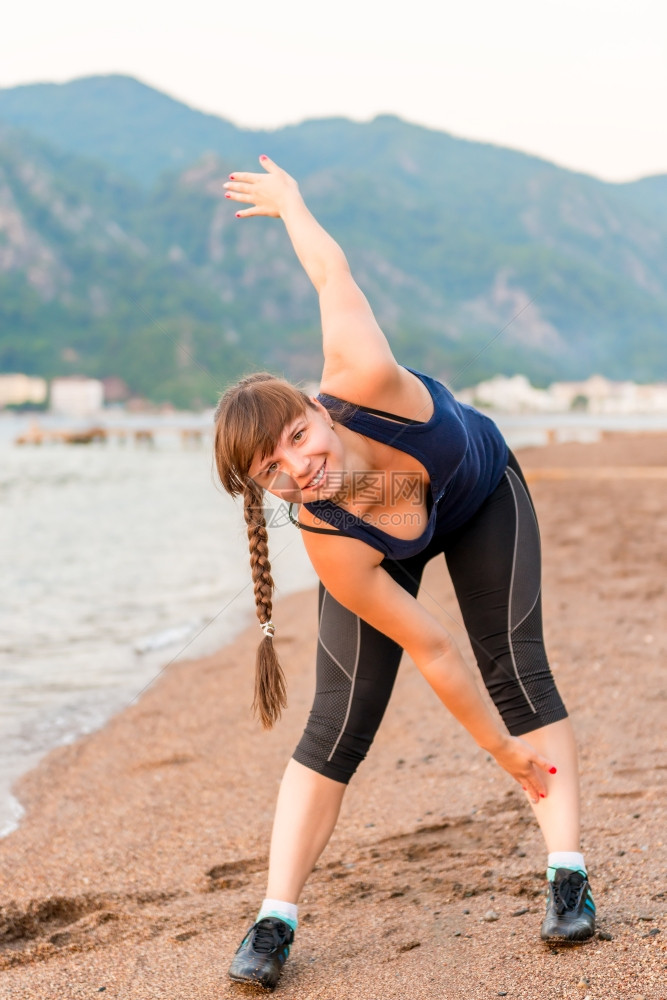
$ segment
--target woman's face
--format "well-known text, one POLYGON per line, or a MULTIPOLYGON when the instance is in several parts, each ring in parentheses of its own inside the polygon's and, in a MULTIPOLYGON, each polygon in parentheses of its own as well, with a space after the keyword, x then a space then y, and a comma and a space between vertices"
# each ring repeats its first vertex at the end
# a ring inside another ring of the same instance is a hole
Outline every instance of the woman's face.
POLYGON ((307 407, 305 413, 297 417, 285 427, 273 453, 262 458, 256 453, 249 470, 250 477, 261 487, 282 500, 295 503, 310 502, 335 496, 341 489, 343 474, 343 449, 326 410, 317 400, 313 400, 313 407, 307 407))

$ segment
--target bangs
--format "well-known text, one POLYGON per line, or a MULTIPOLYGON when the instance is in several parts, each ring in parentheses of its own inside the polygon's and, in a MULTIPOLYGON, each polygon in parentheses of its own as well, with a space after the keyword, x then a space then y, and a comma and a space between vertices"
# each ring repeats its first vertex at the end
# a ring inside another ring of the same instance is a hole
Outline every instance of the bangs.
POLYGON ((232 495, 243 493, 251 464, 257 453, 263 459, 272 453, 278 444, 286 425, 305 413, 311 402, 304 393, 287 382, 265 373, 258 373, 243 380, 223 395, 216 411, 215 456, 219 476, 224 489, 232 495))

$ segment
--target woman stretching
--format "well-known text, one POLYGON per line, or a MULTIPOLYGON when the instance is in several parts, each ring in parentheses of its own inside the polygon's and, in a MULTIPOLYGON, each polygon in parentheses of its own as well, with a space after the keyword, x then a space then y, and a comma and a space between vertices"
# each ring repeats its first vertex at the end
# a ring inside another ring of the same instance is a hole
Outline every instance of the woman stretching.
POLYGON ((533 507, 521 470, 494 423, 471 407, 459 404, 441 382, 398 364, 339 247, 310 214, 292 177, 263 155, 264 172, 231 174, 225 196, 245 205, 236 215, 281 217, 301 263, 320 297, 324 359, 320 396, 310 398, 282 379, 263 373, 248 376, 224 394, 216 412, 216 462, 221 482, 231 495, 243 495, 258 616, 264 635, 257 657, 255 706, 265 727, 273 725, 285 703, 285 682, 273 648, 272 583, 263 508, 263 490, 291 503, 310 559, 320 580, 316 694, 307 726, 282 779, 271 840, 267 896, 231 964, 231 979, 275 987, 297 929, 297 904, 303 885, 333 832, 347 783, 367 753, 386 708, 404 649, 447 708, 527 793, 547 846, 547 912, 540 931, 544 940, 584 940, 594 933, 595 910, 580 849, 577 756, 570 722, 550 672, 542 638, 539 535, 533 507), (481 675, 500 715, 486 701, 448 632, 416 599, 423 568, 430 559, 444 553, 481 675))

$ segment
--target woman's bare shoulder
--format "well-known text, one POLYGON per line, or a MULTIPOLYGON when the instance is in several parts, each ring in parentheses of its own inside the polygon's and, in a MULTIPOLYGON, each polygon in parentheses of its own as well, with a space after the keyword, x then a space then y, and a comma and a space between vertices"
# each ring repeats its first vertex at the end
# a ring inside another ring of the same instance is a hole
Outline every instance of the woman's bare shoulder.
POLYGON ((303 530, 302 536, 309 558, 321 582, 329 589, 335 582, 339 583, 339 576, 349 574, 352 565, 357 573, 360 568, 378 566, 385 556, 381 552, 360 539, 354 538, 342 533, 328 524, 301 505, 298 509, 298 522, 306 528, 317 528, 317 531, 303 530))
POLYGON ((422 381, 407 369, 395 364, 371 373, 357 374, 354 369, 329 375, 325 369, 320 387, 321 392, 361 406, 369 407, 412 419, 427 421, 433 413, 433 403, 430 393, 422 381))

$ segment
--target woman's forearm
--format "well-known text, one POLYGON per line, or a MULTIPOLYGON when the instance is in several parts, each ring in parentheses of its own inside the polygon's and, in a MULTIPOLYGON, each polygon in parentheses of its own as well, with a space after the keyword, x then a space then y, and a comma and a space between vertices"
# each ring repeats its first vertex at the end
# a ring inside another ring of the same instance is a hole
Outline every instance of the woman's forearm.
POLYGON ((318 293, 321 291, 331 273, 336 270, 350 270, 346 257, 339 245, 314 218, 298 190, 290 191, 281 210, 281 216, 298 258, 318 293))
POLYGON ((482 694, 471 672, 454 644, 450 649, 433 659, 418 664, 420 671, 443 703, 459 722, 466 728, 478 745, 495 755, 509 738, 506 730, 482 694))
POLYGON ((458 721, 465 727, 480 747, 492 754, 498 764, 503 768, 524 788, 532 802, 536 803, 547 795, 543 772, 556 773, 556 767, 531 746, 520 738, 511 736, 481 691, 454 643, 433 654, 414 659, 420 670, 441 700, 458 721))

